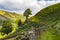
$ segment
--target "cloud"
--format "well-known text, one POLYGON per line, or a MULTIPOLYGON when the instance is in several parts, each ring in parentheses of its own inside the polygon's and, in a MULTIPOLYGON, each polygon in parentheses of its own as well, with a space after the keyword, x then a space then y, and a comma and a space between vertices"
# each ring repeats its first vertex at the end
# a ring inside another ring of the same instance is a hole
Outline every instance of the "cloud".
POLYGON ((54 4, 60 1, 45 1, 41 0, 43 1, 33 0, 0 0, 0 9, 6 10, 14 12, 17 12, 22 14, 27 8, 30 8, 32 11, 33 15, 43 8, 44 8, 52 4, 54 4))

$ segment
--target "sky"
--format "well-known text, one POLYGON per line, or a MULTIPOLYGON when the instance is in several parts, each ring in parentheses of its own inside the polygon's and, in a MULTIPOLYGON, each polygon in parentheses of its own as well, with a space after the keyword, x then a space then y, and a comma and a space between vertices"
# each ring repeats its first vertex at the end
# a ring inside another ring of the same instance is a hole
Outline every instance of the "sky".
POLYGON ((0 9, 12 12, 17 12, 15 13, 23 14, 24 11, 28 8, 30 8, 32 10, 32 14, 35 15, 37 12, 46 7, 57 3, 60 3, 60 1, 58 0, 0 0, 0 9))

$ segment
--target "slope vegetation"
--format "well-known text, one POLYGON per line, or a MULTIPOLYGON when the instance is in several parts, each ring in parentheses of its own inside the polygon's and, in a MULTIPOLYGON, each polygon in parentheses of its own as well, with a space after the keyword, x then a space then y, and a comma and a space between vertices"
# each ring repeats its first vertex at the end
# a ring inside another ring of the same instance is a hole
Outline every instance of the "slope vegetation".
POLYGON ((43 9, 36 14, 36 15, 31 18, 32 20, 32 21, 41 23, 42 24, 47 24, 51 22, 56 20, 60 20, 60 3, 57 4, 53 5, 52 5, 43 9))
MULTIPOLYGON (((7 12, 8 11, 0 10, 0 38, 3 38, 3 37, 7 36, 6 34, 3 36, 1 35, 2 33, 1 32, 3 30, 4 33, 4 30, 5 30, 5 32, 8 30, 3 28, 3 26, 9 26, 10 25, 12 26, 12 32, 7 35, 14 33, 18 27, 18 22, 19 22, 19 20, 21 20, 21 22, 24 22, 25 21, 25 17, 22 16, 22 15, 16 13, 12 13, 12 12, 7 12), (5 24, 4 21, 5 21, 5 24), (24 19, 24 20, 23 19, 24 19), (2 28, 3 28, 3 29, 2 28), (1 30, 2 29, 2 30, 1 30)), ((8 27, 7 27, 8 28, 8 27)))
POLYGON ((60 3, 58 3, 53 5, 52 5, 45 8, 40 11, 34 16, 31 18, 33 22, 40 23, 38 24, 44 25, 41 27, 45 26, 46 28, 46 30, 39 36, 37 40, 60 40, 60 31, 59 33, 60 29, 60 3))

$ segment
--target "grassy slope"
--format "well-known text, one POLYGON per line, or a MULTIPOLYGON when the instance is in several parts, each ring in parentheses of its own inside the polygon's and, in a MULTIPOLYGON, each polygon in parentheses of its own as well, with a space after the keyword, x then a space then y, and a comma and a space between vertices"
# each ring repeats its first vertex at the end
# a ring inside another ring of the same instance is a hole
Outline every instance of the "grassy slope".
MULTIPOLYGON (((25 19, 22 15, 15 13, 8 12, 6 11, 0 10, 0 24, 1 22, 0 26, 1 26, 4 20, 8 20, 8 21, 12 22, 13 27, 16 27, 17 27, 17 24, 20 19, 21 19, 22 23, 23 22, 26 20, 25 19), (23 20, 23 19, 24 19, 24 20, 23 20)), ((13 28, 14 30, 14 31, 13 30, 10 34, 15 31, 15 30, 15 28, 13 28)), ((2 36, 0 34, 0 38, 2 38, 2 36)), ((5 34, 4 38, 6 36, 5 34)))
POLYGON ((36 21, 42 24, 47 24, 51 22, 51 21, 58 20, 60 19, 59 16, 60 18, 60 3, 57 4, 53 5, 52 5, 43 9, 36 14, 36 15, 31 18, 32 20, 32 21, 36 22, 36 21))
MULTIPOLYGON (((7 12, 7 11, 0 10, 0 15, 2 16, 6 19, 13 21, 18 21, 20 18, 22 21, 22 17, 24 19, 25 18, 21 15, 16 13, 7 12)), ((23 21, 24 21, 25 20, 23 20, 23 21)))
MULTIPOLYGON (((60 20, 60 3, 57 4, 53 5, 52 5, 43 9, 36 14, 36 15, 31 18, 33 22, 36 22, 43 25, 47 25, 45 26, 50 25, 48 27, 50 28, 47 28, 47 30, 41 34, 37 40, 60 40, 60 32, 58 36, 58 32, 56 32, 60 30, 55 31, 57 30, 53 28, 55 27, 54 26, 52 28, 52 25, 49 24, 52 24, 54 22, 58 22, 59 24, 60 20)), ((57 26, 55 26, 57 28, 59 29, 60 28, 58 24, 57 26)), ((53 24, 55 25, 57 24, 53 24)))

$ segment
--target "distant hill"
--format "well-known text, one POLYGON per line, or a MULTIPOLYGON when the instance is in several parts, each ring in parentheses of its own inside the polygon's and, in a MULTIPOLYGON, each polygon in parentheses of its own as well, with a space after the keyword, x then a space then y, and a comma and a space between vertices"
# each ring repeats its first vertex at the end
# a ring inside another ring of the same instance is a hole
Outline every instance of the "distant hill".
MULTIPOLYGON (((0 31, 1 31, 2 28, 5 20, 6 23, 10 23, 9 22, 11 23, 12 27, 12 31, 8 34, 10 35, 14 33, 17 29, 18 28, 18 24, 21 20, 21 23, 24 23, 25 21, 25 17, 23 15, 16 13, 6 11, 2 10, 0 10, 0 31), (7 21, 8 22, 6 22, 6 21, 7 21)), ((4 34, 3 37, 1 33, 3 32, 0 32, 0 38, 0 39, 5 37, 8 36, 4 34)), ((4 31, 5 31, 5 30, 4 29, 4 31)), ((9 24, 9 25, 10 25, 10 24, 9 24)))
POLYGON ((0 10, 0 20, 4 21, 5 20, 9 20, 17 23, 17 22, 20 18, 23 23, 25 21, 25 17, 20 14, 11 12, 6 11, 2 10, 0 10), (23 21, 23 19, 24 19, 24 20, 23 21))

